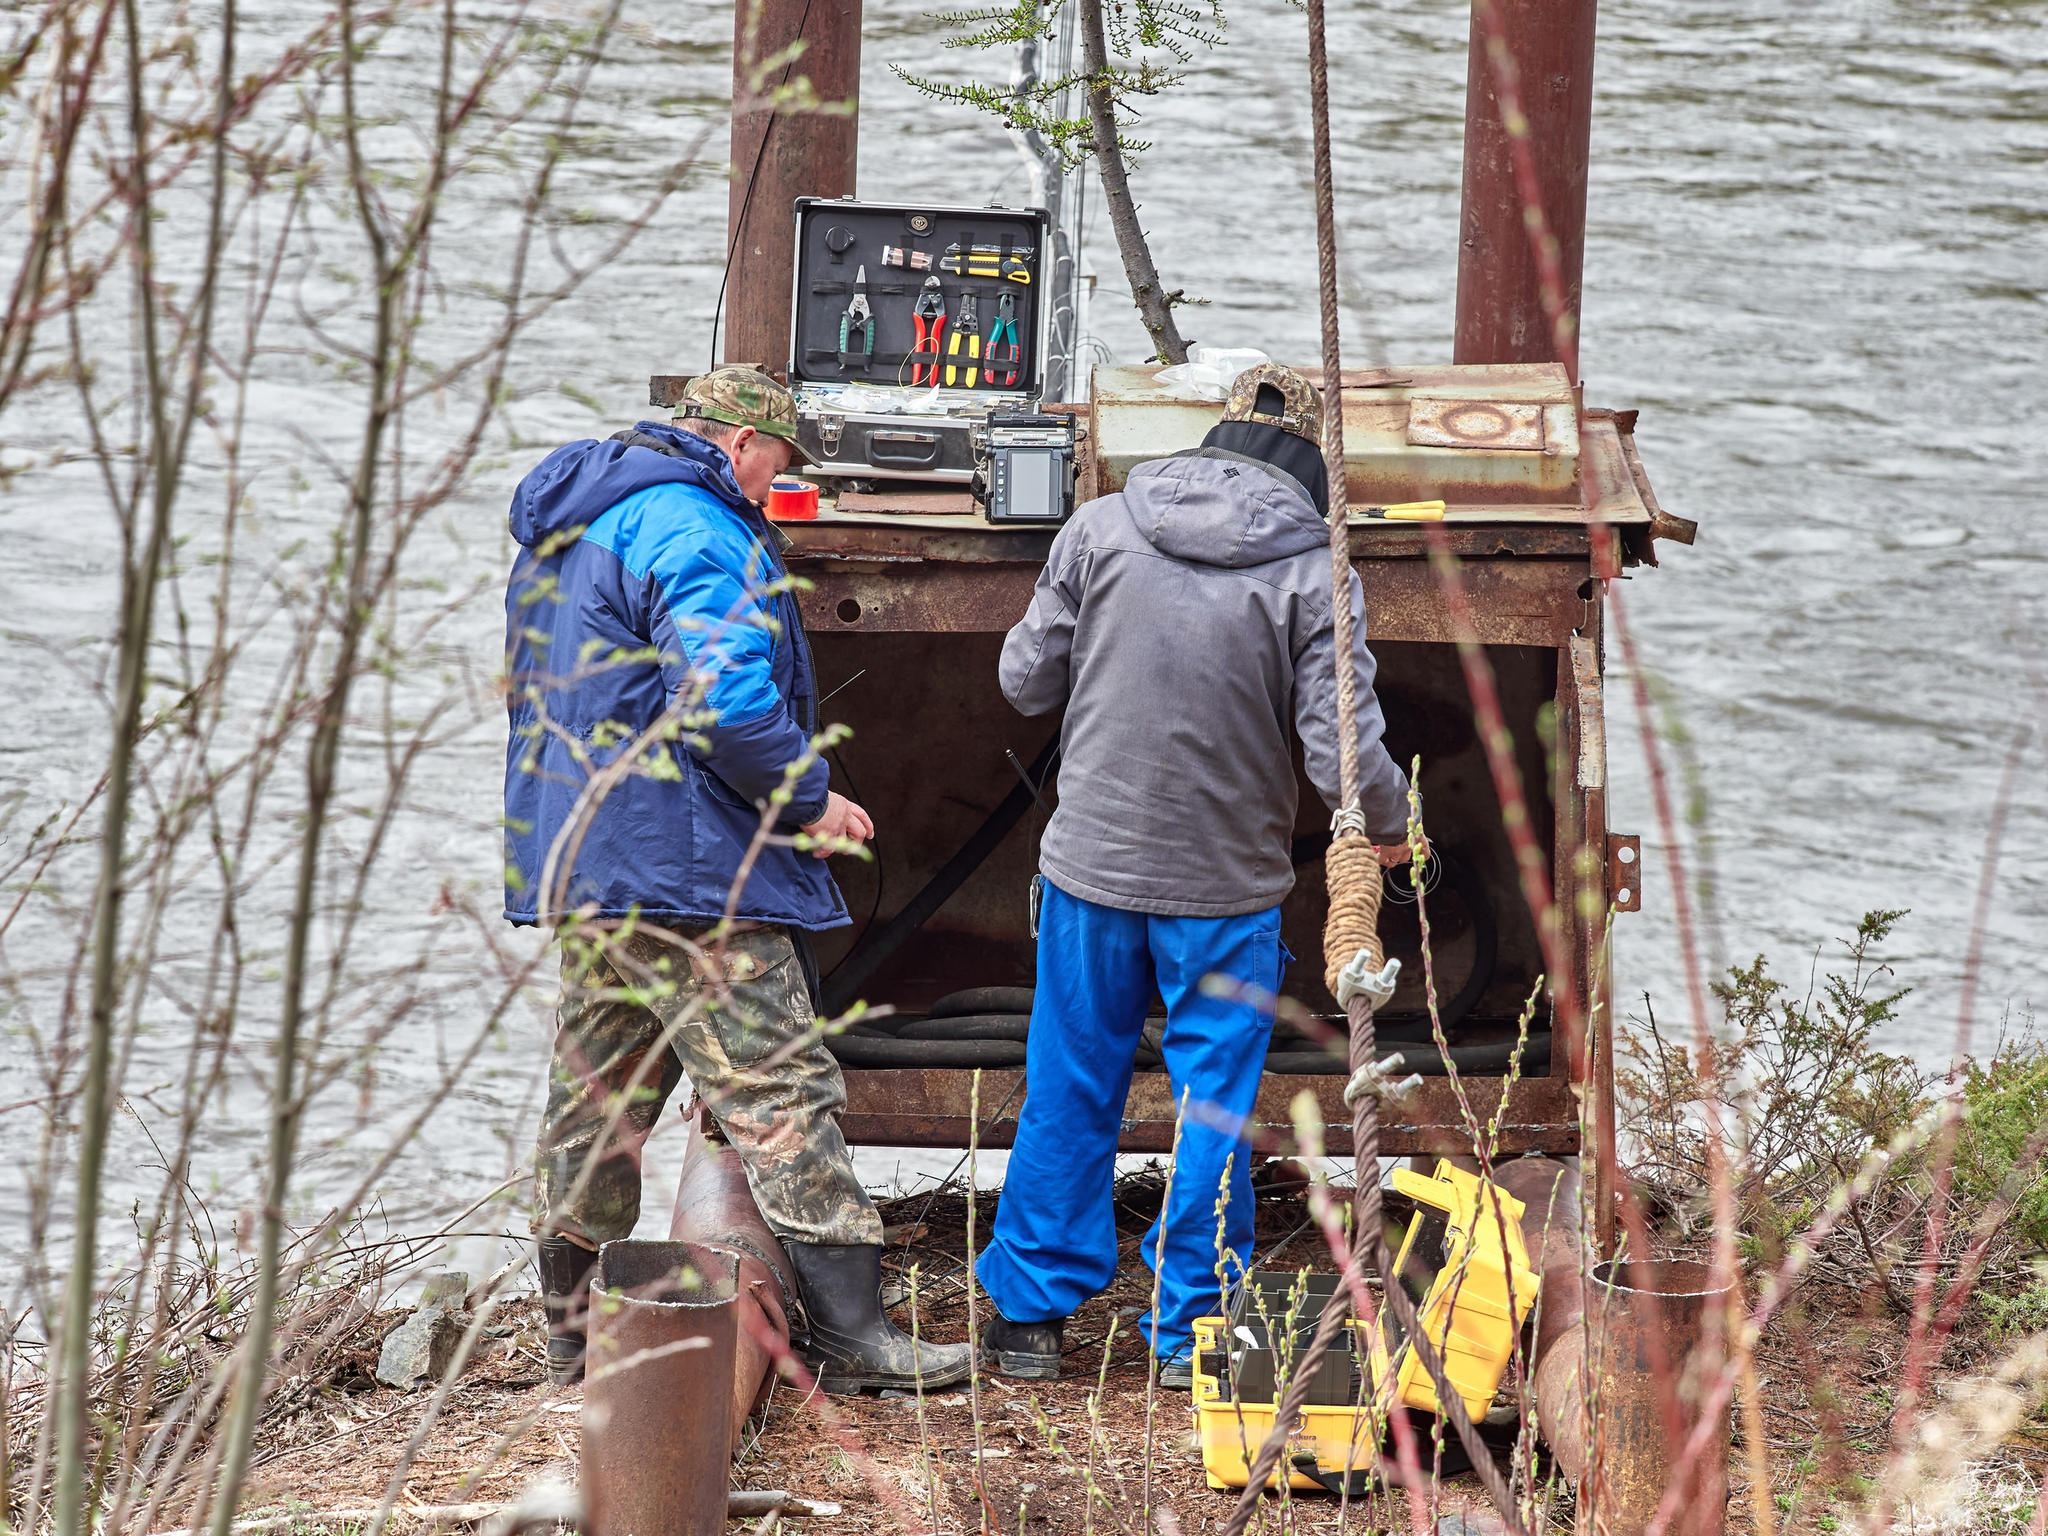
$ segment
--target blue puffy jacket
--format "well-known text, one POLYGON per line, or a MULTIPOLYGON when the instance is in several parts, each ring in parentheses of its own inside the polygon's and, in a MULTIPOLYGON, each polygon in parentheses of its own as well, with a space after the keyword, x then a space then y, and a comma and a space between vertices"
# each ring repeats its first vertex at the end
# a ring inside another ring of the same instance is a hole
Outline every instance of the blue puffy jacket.
MULTIPOLYGON (((506 763, 506 918, 533 924, 544 863, 590 775, 613 760, 687 688, 703 688, 701 707, 676 741, 656 744, 649 765, 620 780, 597 810, 576 852, 564 909, 595 901, 601 916, 642 915, 679 926, 706 926, 720 919, 767 800, 815 731, 815 675, 794 596, 765 590, 786 574, 769 527, 739 489, 723 449, 663 424, 644 422, 614 440, 574 442, 556 450, 522 480, 510 505, 511 532, 522 547, 507 592, 510 738, 506 763), (589 763, 580 762, 563 735, 577 742, 589 763)), ((846 924, 845 904, 823 860, 787 847, 763 847, 741 893, 737 916, 814 930, 846 924)), ((778 832, 818 819, 827 803, 829 768, 818 760, 800 776, 778 832)))

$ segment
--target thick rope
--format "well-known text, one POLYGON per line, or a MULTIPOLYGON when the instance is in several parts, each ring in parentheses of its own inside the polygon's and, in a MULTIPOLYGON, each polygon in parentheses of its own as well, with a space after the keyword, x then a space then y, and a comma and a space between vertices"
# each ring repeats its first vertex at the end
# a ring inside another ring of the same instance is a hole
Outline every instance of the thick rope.
POLYGON ((1332 841, 1325 858, 1329 905, 1324 931, 1325 980, 1330 993, 1337 995, 1339 972, 1363 950, 1369 953, 1369 968, 1377 972, 1385 963, 1384 949, 1376 928, 1382 899, 1382 870, 1369 837, 1345 836, 1332 841))
MULTIPOLYGON (((1377 964, 1384 961, 1376 927, 1381 891, 1380 870, 1360 814, 1354 642, 1342 410, 1340 342, 1324 0, 1307 0, 1323 376, 1323 446, 1328 487, 1341 800, 1326 864, 1332 905, 1325 932, 1326 975, 1334 993, 1339 970, 1365 948, 1377 964)), ((1383 1241, 1378 1158, 1377 1093, 1365 1090, 1351 1102, 1356 1170, 1350 1276, 1357 1315, 1366 1316, 1363 1273, 1369 1264, 1384 1276, 1392 1266, 1383 1241)), ((1333 1296, 1276 1412, 1274 1426, 1248 1469, 1247 1485, 1224 1526, 1225 1536, 1241 1536, 1277 1466, 1306 1395, 1346 1310, 1342 1300, 1333 1296)), ((1443 1412, 1465 1447, 1510 1536, 1525 1536, 1506 1483, 1478 1435, 1401 1285, 1386 1284, 1384 1294, 1436 1388, 1443 1412)), ((1371 999, 1354 991, 1347 1005, 1353 1081, 1368 1080, 1377 1056, 1371 999)))

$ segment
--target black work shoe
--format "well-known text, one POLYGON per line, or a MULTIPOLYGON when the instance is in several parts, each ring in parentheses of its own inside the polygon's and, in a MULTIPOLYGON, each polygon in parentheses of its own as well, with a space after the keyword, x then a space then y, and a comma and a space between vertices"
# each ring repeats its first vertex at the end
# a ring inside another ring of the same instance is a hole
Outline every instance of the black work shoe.
POLYGON ((933 1391, 954 1386, 969 1377, 974 1363, 970 1346, 917 1342, 887 1320, 880 1303, 880 1248, 873 1245, 827 1245, 785 1241, 810 1330, 804 1361, 825 1393, 847 1396, 867 1390, 933 1391))
POLYGON ((1193 1347, 1192 1342, 1171 1356, 1159 1361, 1157 1380, 1159 1387, 1166 1390, 1191 1391, 1193 1384, 1193 1347))
POLYGON ((583 1380, 586 1345, 587 1281, 598 1255, 563 1236, 544 1239, 538 1246, 537 1265, 541 1281, 548 1328, 547 1357, 552 1381, 564 1385, 583 1380))
POLYGON ((1053 1380, 1059 1377, 1062 1354, 1063 1319, 1032 1323, 1014 1323, 998 1314, 981 1333, 981 1362, 1004 1376, 1019 1379, 1053 1380))

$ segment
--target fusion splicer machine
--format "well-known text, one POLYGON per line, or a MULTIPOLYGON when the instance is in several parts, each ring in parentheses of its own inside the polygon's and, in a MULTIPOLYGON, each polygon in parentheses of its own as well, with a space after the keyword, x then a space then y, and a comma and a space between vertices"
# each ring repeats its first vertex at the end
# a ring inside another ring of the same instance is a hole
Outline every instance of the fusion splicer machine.
POLYGON ((1058 526, 1074 509, 1076 420, 1070 414, 1044 414, 1028 411, 997 411, 975 433, 976 465, 972 489, 990 524, 1058 526))

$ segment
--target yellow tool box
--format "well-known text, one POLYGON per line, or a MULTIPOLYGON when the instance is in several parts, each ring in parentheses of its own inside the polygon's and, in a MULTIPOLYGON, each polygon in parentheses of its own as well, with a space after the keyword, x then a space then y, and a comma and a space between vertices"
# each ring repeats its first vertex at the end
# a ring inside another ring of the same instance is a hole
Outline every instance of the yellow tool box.
MULTIPOLYGON (((1394 1268, 1415 1306, 1421 1326, 1440 1354, 1448 1377, 1475 1423, 1488 1412, 1512 1351, 1514 1338, 1539 1294, 1540 1278, 1529 1263, 1521 1232, 1523 1202, 1446 1161, 1439 1161, 1432 1178, 1398 1168, 1393 1173, 1394 1188, 1417 1202, 1418 1210, 1402 1243, 1394 1268)), ((1431 1413, 1441 1408, 1427 1371, 1390 1313, 1385 1316, 1378 1358, 1398 1360, 1396 1396, 1405 1405, 1431 1413)))
MULTIPOLYGON (((1334 1296, 1339 1276, 1302 1272, 1296 1275, 1258 1271, 1248 1275, 1236 1294, 1231 1316, 1196 1319, 1192 1408, 1210 1487, 1244 1487, 1250 1465, 1273 1426, 1280 1375, 1309 1343, 1325 1305, 1345 1305, 1334 1296), (1282 1342, 1278 1362, 1271 1340, 1282 1342)), ((1385 1417, 1361 1379, 1372 1374, 1372 1349, 1363 1325, 1353 1318, 1332 1342, 1288 1442, 1285 1460, 1292 1488, 1338 1488, 1347 1476, 1357 1494, 1377 1463, 1385 1417)))
MULTIPOLYGON (((1447 1162, 1439 1162, 1433 1178, 1396 1169, 1394 1188, 1417 1203, 1394 1268, 1475 1423, 1486 1414, 1541 1282, 1529 1265, 1520 1232, 1522 1203, 1447 1162)), ((1244 1487, 1252 1460, 1272 1428, 1281 1378, 1312 1337, 1325 1305, 1340 1304, 1337 1275, 1252 1273, 1239 1288, 1229 1316, 1195 1320, 1193 1409, 1209 1485, 1217 1488, 1244 1487)), ((1288 1440, 1285 1462, 1292 1488, 1361 1491, 1377 1466, 1392 1399, 1424 1413, 1439 1411, 1433 1383, 1391 1314, 1384 1312, 1375 1338, 1355 1318, 1334 1338, 1288 1440)))

